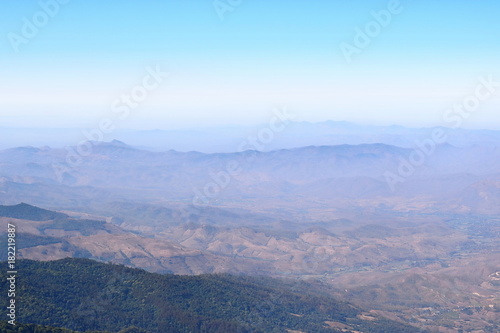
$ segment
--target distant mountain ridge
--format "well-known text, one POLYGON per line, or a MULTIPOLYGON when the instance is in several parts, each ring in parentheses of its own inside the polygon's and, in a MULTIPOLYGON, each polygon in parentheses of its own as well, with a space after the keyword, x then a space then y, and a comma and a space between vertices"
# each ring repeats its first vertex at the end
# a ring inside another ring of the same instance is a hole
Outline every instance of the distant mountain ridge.
MULTIPOLYGON (((265 151, 281 149, 288 149, 312 145, 326 145, 383 143, 408 148, 415 147, 415 140, 421 140, 430 137, 431 133, 436 127, 430 127, 414 128, 394 125, 388 126, 366 125, 343 121, 305 122, 289 122, 284 130, 276 134, 274 140, 265 145, 265 151)), ((242 141, 246 140, 251 136, 257 136, 262 129, 268 128, 268 124, 248 126, 226 126, 191 129, 163 130, 115 130, 109 140, 115 139, 129 144, 135 147, 141 147, 148 150, 161 151, 172 149, 179 151, 198 151, 206 153, 229 152, 236 152, 242 141)), ((62 129, 42 129, 2 128, 0 135, 0 149, 9 148, 13 146, 29 146, 36 142, 43 146, 61 147, 76 144, 83 139, 92 140, 83 135, 83 129, 74 128, 62 129), (75 142, 75 134, 81 133, 81 139, 75 142)), ((447 133, 448 143, 461 147, 468 147, 476 145, 500 146, 500 130, 488 130, 439 127, 447 133)))
POLYGON ((30 202, 47 207, 84 207, 88 199, 103 202, 122 202, 136 199, 145 204, 173 201, 199 205, 228 205, 238 206, 243 202, 258 200, 258 205, 265 208, 267 202, 278 200, 285 205, 299 197, 347 208, 351 205, 358 206, 353 200, 376 200, 385 206, 388 198, 412 198, 440 203, 439 210, 445 205, 452 211, 464 206, 471 210, 489 214, 496 212, 498 198, 495 194, 498 187, 496 180, 500 175, 500 148, 487 146, 460 148, 447 144, 434 145, 427 154, 419 150, 393 146, 381 143, 353 145, 315 146, 275 150, 267 152, 248 150, 242 152, 205 154, 197 152, 180 152, 176 151, 154 152, 138 149, 117 141, 95 145, 86 156, 78 155, 79 147, 73 147, 69 150, 44 148, 38 149, 24 147, 0 151, 0 203, 30 202), (491 194, 467 196, 464 191, 480 191, 479 183, 491 185, 481 188, 491 194), (397 179, 395 186, 390 179, 397 179), (417 162, 411 162, 419 155, 417 162))

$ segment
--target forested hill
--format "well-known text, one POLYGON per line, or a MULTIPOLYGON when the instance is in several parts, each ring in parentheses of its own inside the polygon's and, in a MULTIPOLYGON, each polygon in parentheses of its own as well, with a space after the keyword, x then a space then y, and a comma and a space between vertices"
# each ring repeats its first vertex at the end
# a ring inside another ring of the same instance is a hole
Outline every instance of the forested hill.
MULTIPOLYGON (((5 321, 0 321, 0 332, 5 333, 80 333, 82 332, 61 328, 57 328, 50 326, 39 325, 33 324, 24 324, 16 323, 16 325, 12 325, 5 321)), ((138 331, 136 332, 123 330, 118 333, 142 333, 146 331, 138 331)), ((109 333, 111 332, 97 331, 88 331, 84 333, 109 333)))
MULTIPOLYGON (((45 262, 22 260, 17 261, 18 276, 16 298, 18 309, 18 322, 58 327, 80 331, 91 330, 95 331, 128 332, 127 328, 136 327, 151 332, 208 332, 212 333, 251 332, 287 332, 291 330, 307 332, 329 332, 352 331, 389 333, 422 332, 418 329, 382 318, 313 290, 303 283, 292 284, 266 278, 239 277, 227 275, 202 275, 196 276, 162 275, 122 266, 102 263, 86 259, 67 259, 45 262)), ((5 270, 0 274, 1 290, 7 290, 5 270)), ((7 306, 4 297, 1 306, 7 306)), ((131 333, 140 330, 130 328, 131 333)))
MULTIPOLYGON (((16 323, 16 325, 12 325, 5 321, 0 321, 0 332, 5 333, 112 333, 107 331, 86 331, 84 332, 71 330, 67 329, 41 325, 16 323)), ((140 329, 136 327, 131 327, 120 330, 118 333, 148 333, 146 330, 140 329)))
POLYGON ((13 206, 8 206, 0 205, 0 216, 5 217, 9 217, 18 219, 22 219, 34 221, 44 221, 65 218, 69 217, 65 214, 39 208, 25 203, 21 203, 13 206))

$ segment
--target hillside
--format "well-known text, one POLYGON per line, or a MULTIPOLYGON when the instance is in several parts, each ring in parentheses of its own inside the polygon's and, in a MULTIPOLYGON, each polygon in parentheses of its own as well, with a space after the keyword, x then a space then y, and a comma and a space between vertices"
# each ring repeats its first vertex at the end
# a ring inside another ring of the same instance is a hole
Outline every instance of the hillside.
MULTIPOLYGON (((14 326, 5 321, 0 321, 0 332, 5 333, 83 333, 79 331, 70 330, 62 328, 58 328, 50 326, 31 324, 26 324, 18 323, 14 326)), ((146 331, 138 329, 134 330, 133 328, 127 329, 121 330, 117 333, 146 333, 146 331)), ((99 331, 87 331, 84 333, 109 333, 111 332, 99 331)))
MULTIPOLYGON (((195 276, 161 275, 127 267, 101 263, 85 259, 67 259, 45 262, 19 260, 17 266, 23 277, 19 282, 17 299, 23 311, 19 313, 19 322, 54 326, 77 330, 102 330, 117 331, 134 325, 150 332, 209 332, 213 333, 250 332, 287 332, 294 331, 331 333, 336 332, 420 332, 415 328, 385 319, 375 314, 366 312, 350 304, 338 301, 317 291, 303 283, 283 282, 266 278, 254 278, 225 275, 205 275, 195 276), (341 326, 343 330, 335 330, 341 326)), ((0 274, 1 288, 6 288, 5 271, 0 274)))
MULTIPOLYGON (((18 258, 46 261, 71 257, 81 257, 146 269, 150 272, 184 274, 223 273, 293 278, 320 281, 322 290, 366 308, 382 311, 385 316, 426 327, 438 329, 454 328, 466 330, 479 326, 494 332, 498 321, 495 317, 495 310, 498 306, 498 292, 494 276, 498 265, 498 219, 485 217, 451 216, 443 220, 437 218, 415 214, 389 218, 383 216, 353 216, 353 220, 341 219, 303 224, 265 219, 262 215, 226 211, 218 208, 200 207, 182 208, 114 203, 116 213, 123 210, 121 218, 65 211, 62 218, 43 221, 32 221, 0 216, 0 225, 6 231, 8 223, 15 223, 17 233, 16 241, 18 258), (449 314, 459 314, 458 319, 449 314), (466 316, 462 312, 472 313, 466 316)), ((24 205, 2 206, 2 211, 19 214, 20 210, 47 211, 40 208, 24 205)))
MULTIPOLYGON (((3 230, 7 230, 7 223, 12 223, 16 225, 16 237, 17 255, 19 259, 52 260, 73 257, 89 258, 102 261, 108 261, 146 269, 153 272, 165 273, 188 274, 214 273, 221 272, 242 273, 250 271, 271 273, 265 264, 251 259, 246 261, 225 255, 213 254, 193 248, 186 247, 175 241, 162 240, 125 230, 114 224, 101 220, 82 218, 75 218, 65 214, 46 210, 25 204, 10 206, 0 206, 0 225, 3 230), (32 217, 37 220, 14 218, 9 216, 32 217), (47 219, 39 220, 42 213, 47 219), (32 212, 31 215, 24 212, 32 212)), ((6 253, 2 252, 0 260, 6 260, 6 253)))
POLYGON ((0 216, 35 221, 44 221, 58 219, 67 217, 65 214, 59 213, 53 211, 47 210, 24 203, 19 203, 21 204, 10 206, 6 206, 0 205, 0 216))

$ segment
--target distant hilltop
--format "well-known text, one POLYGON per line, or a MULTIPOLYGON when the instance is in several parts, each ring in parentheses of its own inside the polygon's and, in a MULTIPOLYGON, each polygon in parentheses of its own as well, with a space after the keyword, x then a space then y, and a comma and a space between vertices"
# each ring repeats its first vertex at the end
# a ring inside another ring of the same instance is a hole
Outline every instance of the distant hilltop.
POLYGON ((45 221, 68 217, 66 214, 56 212, 40 208, 24 203, 20 203, 20 204, 9 206, 0 205, 0 216, 34 221, 45 221))

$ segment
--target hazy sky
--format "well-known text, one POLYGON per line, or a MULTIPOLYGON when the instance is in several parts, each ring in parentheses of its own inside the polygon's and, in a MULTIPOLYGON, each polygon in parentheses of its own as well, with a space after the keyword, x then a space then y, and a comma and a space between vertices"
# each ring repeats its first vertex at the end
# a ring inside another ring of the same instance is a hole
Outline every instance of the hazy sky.
MULTIPOLYGON (((0 126, 53 127, 93 127, 102 119, 108 118, 121 128, 164 129, 205 125, 267 122, 273 107, 284 106, 305 121, 344 120, 364 123, 427 126, 446 125, 442 115, 454 105, 475 94, 480 78, 490 76, 500 82, 500 1, 445 0, 435 1, 377 1, 303 0, 273 1, 265 0, 131 1, 73 0, 61 5, 57 0, 26 1, 3 0, 0 15, 0 126), (148 73, 148 68, 169 72, 168 77, 158 85, 148 73), (369 41, 355 41, 358 29, 369 31, 369 41), (390 18, 381 14, 382 24, 376 22, 372 12, 393 11, 390 18), (121 98, 136 92, 131 109, 121 98), (348 44, 357 51, 346 58, 344 53, 348 44), (143 87, 144 79, 149 90, 143 87)), ((494 95, 482 100, 471 116, 462 123, 462 127, 500 129, 500 86, 494 95)))

